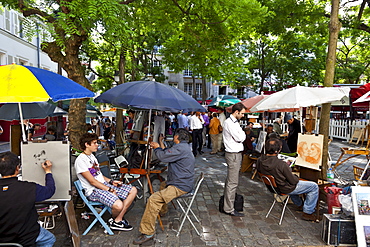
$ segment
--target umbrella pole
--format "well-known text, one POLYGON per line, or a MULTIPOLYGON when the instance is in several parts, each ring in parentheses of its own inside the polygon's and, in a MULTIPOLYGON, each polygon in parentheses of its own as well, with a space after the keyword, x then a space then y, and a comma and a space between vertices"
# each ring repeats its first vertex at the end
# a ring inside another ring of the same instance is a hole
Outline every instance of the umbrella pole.
MULTIPOLYGON (((150 148, 150 144, 149 146, 150 140, 150 133, 151 135, 150 131, 151 129, 150 127, 151 123, 151 119, 152 109, 149 109, 149 115, 148 119, 149 117, 148 124, 148 135, 147 139, 148 151, 150 148)), ((146 152, 145 163, 145 168, 149 169, 149 166, 148 161, 149 157, 148 153, 150 152, 146 152)))
POLYGON ((301 133, 304 134, 303 131, 303 116, 302 118, 303 113, 303 109, 301 106, 299 109, 300 119, 300 123, 301 133))
POLYGON ((22 137, 23 142, 26 142, 27 141, 25 131, 23 125, 23 115, 22 111, 21 104, 22 103, 18 102, 19 113, 21 122, 20 126, 21 126, 22 135, 23 139, 22 137))

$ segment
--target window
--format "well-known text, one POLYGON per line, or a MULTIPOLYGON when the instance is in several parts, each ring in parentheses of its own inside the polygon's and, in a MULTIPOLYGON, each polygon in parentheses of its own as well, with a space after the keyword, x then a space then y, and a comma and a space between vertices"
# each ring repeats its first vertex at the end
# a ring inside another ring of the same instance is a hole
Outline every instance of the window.
POLYGON ((184 76, 193 76, 193 72, 191 70, 187 69, 185 69, 184 72, 184 76))
POLYGON ((12 31, 10 30, 11 28, 11 24, 10 15, 10 11, 6 9, 5 10, 5 29, 8 31, 12 31))
POLYGON ((153 62, 153 66, 156 67, 161 67, 161 61, 157 60, 154 60, 153 62))
POLYGON ((5 65, 6 64, 5 57, 5 53, 0 52, 0 65, 5 65))
POLYGON ((8 59, 7 64, 9 64, 13 63, 13 56, 9 55, 8 54, 8 59))
POLYGON ((27 61, 23 59, 19 58, 19 64, 22 65, 27 65, 27 61))
POLYGON ((196 98, 201 98, 202 96, 202 84, 196 84, 196 98))
POLYGON ((184 86, 184 92, 192 96, 193 94, 193 84, 191 83, 185 83, 184 86))
POLYGON ((169 83, 169 85, 175 88, 178 88, 178 84, 176 83, 169 83))
POLYGON ((13 23, 13 34, 17 36, 19 36, 19 21, 18 16, 16 12, 12 12, 13 21, 12 25, 13 23))
POLYGON ((22 38, 24 37, 23 28, 23 20, 20 16, 19 19, 19 37, 22 38))

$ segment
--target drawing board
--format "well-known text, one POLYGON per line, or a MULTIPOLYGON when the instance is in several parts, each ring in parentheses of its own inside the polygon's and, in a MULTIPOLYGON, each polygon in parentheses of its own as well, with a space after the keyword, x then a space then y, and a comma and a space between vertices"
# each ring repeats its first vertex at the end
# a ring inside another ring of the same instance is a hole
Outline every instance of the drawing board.
POLYGON ((321 170, 320 168, 322 159, 323 139, 323 135, 303 135, 299 133, 298 136, 298 141, 297 150, 298 156, 296 160, 296 164, 300 166, 317 170, 321 170))
POLYGON ((370 246, 370 187, 364 186, 352 186, 352 199, 354 211, 356 228, 357 242, 357 247, 365 247, 370 246))
POLYGON ((34 182, 44 186, 45 184, 45 173, 41 165, 45 160, 50 160, 52 163, 52 172, 56 187, 56 191, 53 197, 48 200, 51 201, 67 201, 71 199, 71 197, 69 193, 71 189, 71 175, 70 171, 69 144, 66 144, 61 141, 52 141, 44 143, 32 143, 22 144, 22 154, 21 158, 22 162, 22 180, 27 181, 34 182))

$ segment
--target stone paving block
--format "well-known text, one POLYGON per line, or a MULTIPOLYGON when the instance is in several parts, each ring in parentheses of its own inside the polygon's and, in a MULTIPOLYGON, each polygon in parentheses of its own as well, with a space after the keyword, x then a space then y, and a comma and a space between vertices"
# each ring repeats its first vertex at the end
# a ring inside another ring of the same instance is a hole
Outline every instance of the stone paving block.
POLYGON ((210 233, 203 233, 202 238, 206 241, 216 241, 217 239, 218 238, 214 235, 216 234, 210 233))
POLYGON ((237 228, 237 229, 241 236, 250 236, 251 234, 251 233, 248 229, 244 228, 237 228))
POLYGON ((256 238, 256 242, 261 246, 270 246, 271 244, 267 239, 263 238, 256 238))
POLYGON ((290 237, 284 232, 276 232, 276 236, 280 239, 290 239, 290 237))
POLYGON ((231 242, 229 238, 225 237, 219 237, 217 238, 218 242, 218 246, 230 246, 231 244, 231 242))
POLYGON ((246 237, 242 238, 242 240, 244 245, 243 246, 247 247, 258 246, 259 246, 259 245, 255 239, 251 237, 246 237))
POLYGON ((232 239, 232 245, 235 246, 243 246, 243 240, 241 239, 232 239))
POLYGON ((218 242, 216 241, 206 241, 206 246, 218 246, 218 242))

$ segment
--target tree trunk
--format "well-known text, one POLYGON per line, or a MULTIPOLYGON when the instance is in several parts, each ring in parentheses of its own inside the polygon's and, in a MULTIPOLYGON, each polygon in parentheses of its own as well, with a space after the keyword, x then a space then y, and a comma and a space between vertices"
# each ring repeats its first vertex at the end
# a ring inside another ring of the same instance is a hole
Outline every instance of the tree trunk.
MULTIPOLYGON (((82 43, 88 36, 83 35, 79 36, 75 35, 66 40, 66 45, 67 49, 64 51, 54 42, 47 43, 43 43, 42 50, 48 54, 51 60, 59 64, 68 74, 68 78, 85 87, 91 90, 93 89, 85 76, 84 69, 78 56, 79 54, 79 48, 81 47, 82 43)), ((69 139, 73 148, 80 149, 79 144, 79 140, 82 135, 86 132, 86 104, 89 99, 75 99, 71 101, 68 114, 69 120, 69 139)))
MULTIPOLYGON (((116 112, 116 129, 115 135, 116 139, 115 140, 117 144, 122 144, 123 142, 122 137, 121 139, 121 134, 124 130, 123 111, 122 109, 117 109, 116 112)), ((119 78, 118 85, 119 85, 125 82, 125 76, 126 56, 126 52, 125 48, 122 48, 120 56, 119 65, 119 78)))
POLYGON ((205 106, 205 102, 207 98, 207 88, 206 79, 203 75, 202 80, 202 101, 205 106))
MULTIPOLYGON (((324 87, 331 87, 333 86, 335 70, 336 56, 336 52, 338 39, 338 35, 341 27, 338 16, 340 0, 332 0, 332 4, 331 15, 329 26, 329 37, 328 52, 326 62, 326 68, 324 82, 324 87)), ((320 133, 324 135, 323 151, 322 163, 321 178, 326 178, 326 174, 328 165, 328 142, 329 130, 330 112, 331 104, 329 103, 327 104, 323 104, 321 110, 320 123, 319 127, 320 133)))

